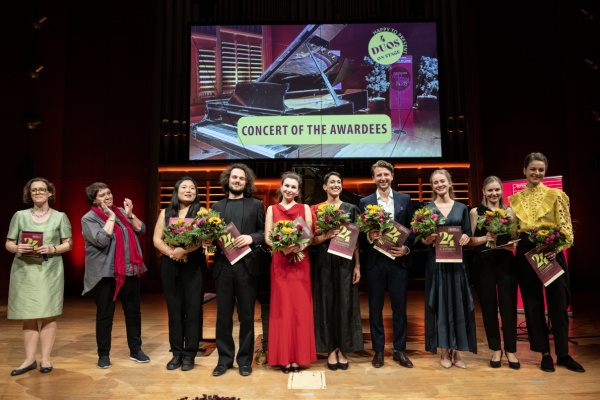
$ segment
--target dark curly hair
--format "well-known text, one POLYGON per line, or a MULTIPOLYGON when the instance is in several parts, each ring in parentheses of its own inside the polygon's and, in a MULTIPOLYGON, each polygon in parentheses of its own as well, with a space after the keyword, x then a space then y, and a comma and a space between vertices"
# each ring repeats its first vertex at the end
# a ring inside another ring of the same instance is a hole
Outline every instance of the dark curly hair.
POLYGON ((51 195, 48 199, 48 204, 54 204, 56 197, 55 198, 56 191, 54 185, 46 179, 41 177, 37 177, 29 180, 25 185, 23 189, 23 195, 22 199, 24 204, 33 205, 33 201, 31 197, 30 190, 32 183, 37 182, 42 182, 46 184, 47 188, 51 195))
POLYGON ((253 170, 246 165, 242 163, 236 163, 230 165, 226 170, 221 173, 219 182, 223 189, 226 195, 228 196, 230 192, 229 185, 229 180, 233 169, 240 169, 245 172, 246 180, 246 184, 244 189, 243 197, 251 197, 256 192, 256 188, 254 183, 256 179, 256 175, 254 174, 253 170))

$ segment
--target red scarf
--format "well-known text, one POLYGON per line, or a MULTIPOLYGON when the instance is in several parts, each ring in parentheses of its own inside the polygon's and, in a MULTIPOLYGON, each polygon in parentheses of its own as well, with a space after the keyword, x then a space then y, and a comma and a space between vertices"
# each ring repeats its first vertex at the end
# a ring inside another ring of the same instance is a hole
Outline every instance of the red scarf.
MULTIPOLYGON (((116 288, 113 301, 115 301, 118 293, 125 280, 126 275, 126 271, 124 238, 122 229, 116 222, 114 232, 116 241, 115 258, 115 266, 114 270, 116 283, 116 288)), ((131 223, 118 208, 113 205, 111 209, 126 228, 128 233, 130 260, 134 273, 140 277, 140 271, 143 264, 143 258, 138 250, 135 232, 133 230, 131 223)), ((92 205, 92 209, 105 223, 108 219, 107 215, 98 207, 92 205)))

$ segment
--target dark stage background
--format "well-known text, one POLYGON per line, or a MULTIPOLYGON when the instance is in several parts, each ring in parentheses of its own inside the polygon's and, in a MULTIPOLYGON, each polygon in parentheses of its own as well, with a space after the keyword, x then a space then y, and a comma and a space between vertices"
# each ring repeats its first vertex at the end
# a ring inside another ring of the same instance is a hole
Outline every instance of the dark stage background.
MULTIPOLYGON (((148 0, 89 2, 59 0, 51 1, 1 2, 0 11, 2 54, 0 77, 2 92, 2 165, 4 194, 0 197, 0 226, 6 233, 12 213, 24 207, 20 202, 23 183, 32 176, 45 176, 56 184, 58 192, 54 207, 67 213, 73 226, 74 249, 65 256, 66 285, 76 294, 83 279, 83 243, 79 218, 88 210, 83 189, 95 180, 109 183, 118 205, 126 195, 134 201, 134 212, 148 224, 149 232, 141 239, 145 257, 154 269, 155 252, 150 242, 158 194, 158 165, 186 163, 187 159, 188 66, 187 22, 237 24, 327 21, 368 22, 394 20, 436 20, 440 22, 440 88, 446 95, 442 98, 444 161, 470 161, 471 198, 478 202, 481 180, 492 173, 506 180, 522 178, 522 159, 530 151, 542 151, 550 158, 549 175, 564 175, 565 192, 571 197, 576 243, 569 256, 573 288, 596 288, 600 273, 596 260, 597 223, 592 222, 599 193, 600 161, 597 152, 600 123, 593 119, 590 110, 599 104, 600 71, 590 69, 583 59, 599 54, 599 15, 596 1, 596 20, 588 21, 580 10, 588 4, 578 0, 550 1, 534 5, 524 2, 499 4, 472 0, 459 1, 307 0, 234 1, 148 0), (30 114, 39 116, 44 122, 34 130, 26 130, 24 120, 30 114), (45 65, 38 79, 29 79, 28 70, 33 62, 45 65), (36 15, 48 17, 39 30, 33 28, 31 22, 36 15)), ((13 255, 5 251, 0 252, 0 296, 6 297, 13 255)), ((145 278, 146 291, 161 287, 154 273, 145 278)), ((274 177, 291 165, 279 164, 263 167, 274 177)))

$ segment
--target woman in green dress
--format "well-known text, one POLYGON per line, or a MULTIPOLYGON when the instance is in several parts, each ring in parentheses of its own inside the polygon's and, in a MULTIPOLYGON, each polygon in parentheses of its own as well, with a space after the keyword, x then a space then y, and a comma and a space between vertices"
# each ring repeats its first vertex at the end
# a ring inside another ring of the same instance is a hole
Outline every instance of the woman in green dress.
POLYGON ((40 372, 45 373, 52 371, 50 356, 57 330, 56 316, 62 314, 64 287, 64 275, 62 254, 72 249, 71 226, 66 215, 50 208, 55 199, 55 186, 44 178, 32 178, 23 188, 23 202, 32 206, 32 208, 16 212, 11 221, 5 248, 15 255, 11 270, 8 302, 7 319, 23 319, 23 333, 25 352, 25 360, 11 375, 19 375, 37 368, 36 356, 38 340, 41 344, 42 358, 40 364, 40 372), (43 233, 42 243, 23 243, 23 232, 43 233), (41 327, 37 324, 41 321, 41 327))

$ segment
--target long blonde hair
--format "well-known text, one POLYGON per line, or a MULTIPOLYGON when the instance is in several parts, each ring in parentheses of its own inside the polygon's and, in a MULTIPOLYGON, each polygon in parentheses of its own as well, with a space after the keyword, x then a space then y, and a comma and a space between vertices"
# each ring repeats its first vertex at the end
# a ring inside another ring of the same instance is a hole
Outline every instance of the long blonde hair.
POLYGON ((496 183, 500 184, 501 190, 502 190, 502 194, 499 200, 499 205, 501 209, 506 210, 507 206, 504 202, 503 191, 503 185, 501 179, 496 176, 488 176, 483 182, 483 193, 484 191, 482 202, 483 205, 489 208, 488 205, 487 198, 485 195, 485 188, 491 183, 497 182, 496 183))
POLYGON ((434 201, 436 200, 438 196, 434 189, 433 188, 433 176, 437 174, 441 174, 445 176, 448 180, 449 184, 450 185, 448 194, 451 199, 455 199, 455 195, 453 189, 452 183, 452 179, 450 173, 445 169, 437 169, 435 170, 434 170, 430 177, 430 183, 432 187, 432 200, 434 201))

